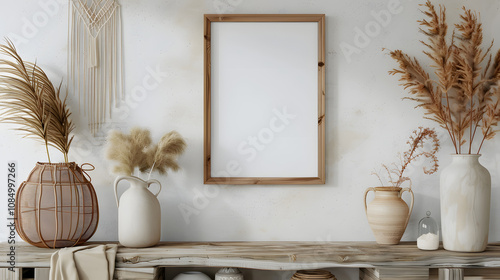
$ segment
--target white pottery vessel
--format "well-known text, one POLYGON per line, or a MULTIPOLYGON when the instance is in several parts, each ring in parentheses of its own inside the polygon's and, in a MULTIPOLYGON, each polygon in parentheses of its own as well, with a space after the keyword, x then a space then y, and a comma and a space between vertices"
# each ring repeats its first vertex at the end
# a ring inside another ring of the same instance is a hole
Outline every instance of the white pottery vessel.
POLYGON ((114 183, 115 196, 118 209, 118 236, 120 244, 127 247, 148 247, 156 245, 160 241, 161 235, 161 209, 158 201, 157 196, 161 190, 161 185, 159 181, 155 180, 150 180, 146 181, 134 176, 119 176, 114 183), (118 184, 122 180, 126 180, 130 183, 130 187, 118 198, 117 190, 118 184), (147 188, 153 184, 158 184, 159 190, 154 194, 147 188))
POLYGON ((452 155, 452 163, 441 172, 440 179, 440 188, 441 218, 443 247, 447 250, 465 252, 480 252, 485 250, 488 240, 490 209, 491 183, 491 176, 487 169, 482 166, 478 160, 480 155, 460 155, 452 155))
POLYGON ((188 271, 178 274, 175 278, 174 276, 173 280, 211 280, 211 278, 205 274, 201 272, 195 271, 188 271))
POLYGON ((376 242, 379 244, 398 244, 406 229, 413 207, 414 198, 412 190, 408 188, 392 187, 377 187, 373 188, 368 188, 364 193, 365 210, 369 224, 375 236, 376 242), (410 208, 400 196, 406 191, 410 192, 411 198, 411 203, 410 208), (370 191, 374 191, 376 197, 367 205, 367 196, 370 191))

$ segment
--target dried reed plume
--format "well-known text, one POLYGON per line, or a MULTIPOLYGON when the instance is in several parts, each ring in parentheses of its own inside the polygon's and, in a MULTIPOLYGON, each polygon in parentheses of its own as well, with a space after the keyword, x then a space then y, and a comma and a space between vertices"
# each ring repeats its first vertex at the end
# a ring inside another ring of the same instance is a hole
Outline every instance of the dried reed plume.
MULTIPOLYGON (((434 129, 419 127, 418 130, 414 130, 407 143, 410 148, 402 154, 398 154, 401 163, 393 163, 389 166, 382 164, 383 169, 386 171, 389 183, 395 187, 399 187, 406 181, 410 181, 410 189, 411 187, 411 178, 404 176, 404 173, 410 163, 415 160, 421 157, 428 158, 431 164, 429 169, 424 166, 423 170, 425 174, 433 174, 439 169, 438 161, 436 154, 439 150, 440 147, 437 135, 434 129), (430 151, 426 151, 424 145, 427 140, 432 141, 430 151)), ((373 171, 373 174, 377 176, 383 187, 384 183, 379 173, 373 171)))
POLYGON ((63 101, 60 98, 61 86, 55 88, 42 69, 33 63, 23 61, 17 52, 11 41, 7 39, 7 45, 0 45, 0 53, 6 57, 5 59, 0 59, 0 121, 15 125, 15 129, 22 132, 27 137, 42 140, 45 145, 49 163, 50 158, 48 146, 54 147, 63 153, 65 162, 68 162, 68 153, 73 138, 69 135, 75 127, 69 118, 71 114, 66 105, 66 96, 63 101))
POLYGON ((493 129, 500 119, 500 89, 498 85, 500 78, 500 49, 494 58, 491 53, 493 42, 485 49, 481 48, 483 39, 482 25, 479 21, 476 13, 464 7, 459 24, 455 24, 455 29, 448 43, 447 37, 446 10, 444 6, 439 6, 439 14, 429 0, 424 4, 420 4, 426 8, 422 13, 428 18, 419 21, 420 31, 427 36, 427 41, 420 41, 427 48, 422 52, 432 61, 431 66, 434 70, 435 79, 430 78, 429 73, 422 67, 417 59, 413 58, 399 50, 390 51, 390 56, 398 62, 398 67, 388 72, 392 75, 400 75, 401 85, 410 92, 411 96, 404 98, 418 102, 417 107, 425 109, 425 118, 435 121, 448 132, 457 154, 462 153, 462 146, 468 142, 468 154, 472 153, 472 145, 479 127, 482 133, 482 139, 477 149, 477 154, 481 150, 484 140, 493 138, 497 131, 493 129))
POLYGON ((185 141, 179 133, 175 131, 170 132, 164 135, 157 144, 152 145, 151 136, 149 130, 138 128, 132 128, 128 136, 119 131, 114 130, 109 133, 108 138, 109 145, 107 151, 107 158, 118 162, 114 169, 114 172, 126 175, 132 175, 136 168, 141 172, 148 172, 157 171, 161 174, 165 174, 169 168, 176 172, 179 168, 177 161, 177 157, 184 152, 186 145, 185 141))

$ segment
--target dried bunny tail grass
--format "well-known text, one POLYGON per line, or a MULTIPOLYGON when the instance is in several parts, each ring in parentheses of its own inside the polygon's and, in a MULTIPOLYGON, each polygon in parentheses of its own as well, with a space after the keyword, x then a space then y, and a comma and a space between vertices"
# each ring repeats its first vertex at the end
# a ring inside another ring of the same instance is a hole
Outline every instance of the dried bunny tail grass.
POLYGON ((73 139, 70 135, 74 128, 74 126, 70 119, 71 114, 66 103, 66 97, 62 101, 60 97, 61 86, 55 88, 43 70, 34 63, 24 62, 17 52, 12 42, 7 39, 7 45, 0 45, 0 53, 6 56, 9 59, 0 59, 0 104, 2 108, 0 115, 0 119, 5 122, 17 125, 17 129, 27 136, 37 138, 43 141, 46 147, 48 159, 50 163, 50 156, 48 150, 49 145, 54 147, 62 152, 67 163, 69 148, 73 139))
POLYGON ((163 136, 160 140, 157 147, 159 155, 163 154, 174 155, 179 155, 183 153, 186 147, 186 143, 180 134, 176 131, 171 131, 163 136))
POLYGON ((130 131, 130 138, 133 145, 143 150, 150 146, 152 142, 151 135, 150 131, 149 130, 138 127, 133 127, 130 131))
POLYGON ((168 169, 170 169, 175 172, 179 170, 180 168, 175 157, 169 156, 163 156, 165 157, 160 157, 156 163, 155 164, 155 170, 156 170, 161 174, 166 174, 168 169))
POLYGON ((133 127, 130 131, 129 137, 131 142, 132 149, 134 162, 134 168, 138 167, 141 172, 144 166, 149 165, 149 160, 147 152, 148 149, 152 143, 151 134, 149 130, 137 127, 133 127))
POLYGON ((156 144, 152 146, 151 146, 146 149, 142 151, 144 155, 144 160, 143 160, 136 166, 138 167, 140 172, 148 172, 149 170, 149 177, 155 165, 155 155, 157 148, 157 144, 156 144))
POLYGON ((132 175, 135 169, 138 168, 140 172, 157 171, 161 174, 166 174, 168 169, 176 171, 180 168, 175 159, 186 149, 186 143, 179 133, 175 131, 168 133, 161 138, 158 144, 152 145, 151 135, 149 130, 136 127, 131 129, 129 136, 117 131, 111 131, 108 136, 109 145, 107 151, 107 157, 118 162, 118 164, 115 168, 115 172, 130 175, 132 175))
POLYGON ((106 155, 108 159, 113 160, 119 162, 114 168, 114 172, 119 174, 128 175, 132 175, 134 171, 134 154, 132 144, 129 136, 124 134, 117 130, 112 130, 108 135, 108 144, 107 151, 106 155))
POLYGON ((176 157, 184 152, 186 146, 186 142, 179 133, 175 131, 171 131, 163 136, 162 137, 159 142, 154 148, 150 150, 150 155, 149 159, 153 162, 147 166, 150 168, 150 174, 153 170, 157 170, 161 174, 165 174, 167 169, 170 169, 174 171, 178 171, 179 167, 176 161, 176 157))

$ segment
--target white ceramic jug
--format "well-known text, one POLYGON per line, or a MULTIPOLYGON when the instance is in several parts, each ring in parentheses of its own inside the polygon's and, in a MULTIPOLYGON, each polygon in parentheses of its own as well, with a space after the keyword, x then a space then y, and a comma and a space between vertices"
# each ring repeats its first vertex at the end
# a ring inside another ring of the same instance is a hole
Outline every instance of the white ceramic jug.
POLYGON ((115 196, 118 209, 118 236, 120 244, 127 247, 148 247, 156 245, 160 241, 161 235, 161 209, 158 201, 157 196, 161 190, 161 185, 159 181, 153 179, 146 181, 134 176, 121 176, 116 178, 114 185, 115 196), (130 182, 130 187, 118 198, 117 188, 118 184, 122 180, 126 180, 130 182), (160 189, 154 194, 148 190, 149 186, 156 183, 160 189))

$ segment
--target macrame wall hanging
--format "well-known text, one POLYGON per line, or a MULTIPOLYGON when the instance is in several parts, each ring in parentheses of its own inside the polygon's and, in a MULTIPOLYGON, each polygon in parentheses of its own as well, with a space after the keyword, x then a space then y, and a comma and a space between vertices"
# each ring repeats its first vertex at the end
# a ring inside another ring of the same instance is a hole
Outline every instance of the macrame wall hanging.
POLYGON ((80 109, 88 118, 89 128, 94 135, 105 120, 107 115, 111 117, 111 106, 123 97, 123 70, 121 24, 120 7, 116 0, 69 0, 68 61, 68 87, 70 91, 78 95, 80 109))

